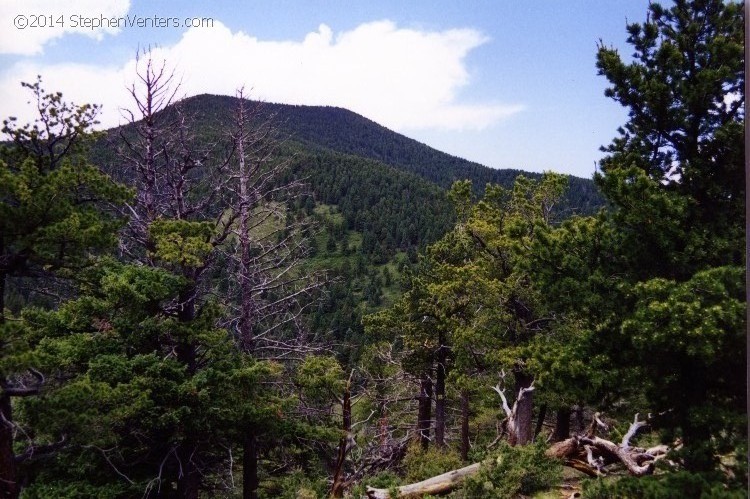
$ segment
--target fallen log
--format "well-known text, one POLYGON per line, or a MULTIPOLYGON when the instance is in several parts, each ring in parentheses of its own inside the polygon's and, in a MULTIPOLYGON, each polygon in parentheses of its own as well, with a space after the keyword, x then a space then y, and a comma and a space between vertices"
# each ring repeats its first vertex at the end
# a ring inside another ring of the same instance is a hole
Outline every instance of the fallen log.
MULTIPOLYGON (((618 462, 622 463, 632 475, 639 477, 653 473, 655 462, 664 457, 669 450, 667 446, 661 445, 647 449, 630 446, 630 439, 648 423, 638 420, 638 414, 620 443, 618 444, 595 435, 596 427, 607 428, 597 414, 589 434, 576 436, 553 444, 546 452, 546 456, 562 460, 564 464, 593 477, 605 475, 603 467, 618 462)), ((468 466, 447 472, 420 482, 397 487, 395 496, 391 496, 390 489, 367 487, 367 498, 372 499, 384 499, 413 498, 450 492, 462 484, 465 479, 475 474, 480 469, 481 463, 475 463, 468 466)), ((503 396, 504 406, 508 406, 503 396)))
POLYGON ((367 487, 367 497, 371 499, 385 499, 408 498, 421 497, 429 494, 433 495, 447 493, 454 489, 459 485, 468 477, 473 475, 480 469, 481 463, 474 463, 474 464, 433 477, 423 481, 399 487, 396 489, 397 495, 393 498, 388 489, 383 489, 367 487))
POLYGON ((622 463, 627 469, 631 475, 639 477, 653 473, 655 462, 666 454, 669 449, 665 446, 659 446, 648 449, 644 449, 630 446, 630 439, 642 428, 647 426, 647 422, 638 420, 638 414, 620 443, 618 444, 600 437, 593 435, 593 431, 588 435, 576 436, 554 444, 545 452, 547 456, 563 460, 564 464, 592 476, 598 476, 602 474, 603 467, 616 462, 622 463))

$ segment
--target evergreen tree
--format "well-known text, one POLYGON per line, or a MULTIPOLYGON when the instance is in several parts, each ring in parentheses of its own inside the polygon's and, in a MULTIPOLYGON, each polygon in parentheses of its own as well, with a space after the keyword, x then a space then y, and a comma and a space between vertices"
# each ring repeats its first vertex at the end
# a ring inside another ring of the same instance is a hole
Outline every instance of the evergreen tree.
POLYGON ((624 240, 640 277, 661 276, 685 279, 698 269, 720 265, 741 265, 743 261, 744 221, 744 158, 743 143, 744 103, 743 4, 718 0, 679 0, 669 9, 652 2, 647 22, 628 24, 628 43, 634 47, 633 62, 626 63, 616 50, 600 44, 596 65, 612 86, 604 92, 629 110, 629 118, 612 144, 602 149, 609 154, 601 163, 602 173, 595 177, 603 192, 617 208, 615 220, 629 237, 624 240))
MULTIPOLYGON (((13 435, 17 432, 12 413, 14 397, 26 397, 38 394, 48 379, 36 368, 26 349, 34 347, 24 328, 7 320, 5 305, 7 286, 10 278, 35 279, 38 284, 43 279, 74 277, 88 265, 96 253, 114 245, 120 221, 107 207, 111 203, 122 203, 131 196, 129 190, 116 183, 88 160, 88 148, 92 140, 91 128, 95 123, 98 107, 89 105, 75 105, 65 102, 60 93, 45 93, 39 80, 33 84, 23 83, 32 92, 32 100, 39 113, 36 122, 18 127, 14 118, 4 119, 2 131, 8 140, 0 149, 0 417, 0 497, 17 498, 20 489, 16 461, 23 460, 14 454, 13 435)), ((37 443, 32 440, 28 442, 30 453, 21 455, 30 458, 37 443)))
POLYGON ((604 149, 608 154, 596 179, 615 207, 611 219, 621 243, 614 249, 620 260, 614 268, 625 291, 621 296, 624 304, 608 328, 612 357, 622 369, 643 369, 643 383, 652 410, 661 414, 657 423, 682 437, 686 447, 684 465, 691 470, 712 469, 727 440, 741 441, 744 428, 741 422, 745 393, 728 372, 741 368, 740 347, 745 328, 737 309, 744 249, 743 110, 744 98, 743 5, 719 0, 679 0, 668 9, 653 2, 646 23, 628 25, 629 42, 635 49, 633 62, 625 63, 615 49, 599 46, 598 69, 612 85, 605 93, 629 109, 629 119, 611 145, 604 149), (735 352, 727 357, 718 352, 735 352))

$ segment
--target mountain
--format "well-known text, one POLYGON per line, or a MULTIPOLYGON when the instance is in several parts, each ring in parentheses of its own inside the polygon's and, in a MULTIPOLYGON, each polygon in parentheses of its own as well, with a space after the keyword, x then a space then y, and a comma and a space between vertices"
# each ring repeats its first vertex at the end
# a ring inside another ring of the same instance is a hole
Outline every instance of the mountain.
MULTIPOLYGON (((285 144, 279 151, 291 161, 290 174, 305 178, 311 195, 297 200, 297 209, 304 207, 310 215, 318 205, 334 206, 345 223, 340 230, 357 232, 362 236, 358 251, 382 263, 399 250, 417 249, 436 240, 451 227, 453 220, 452 208, 446 197, 446 190, 457 180, 470 179, 478 195, 489 182, 510 188, 518 174, 538 178, 539 174, 510 169, 498 170, 447 154, 392 131, 362 116, 342 108, 252 102, 250 107, 260 104, 259 121, 271 120, 285 144)), ((180 100, 183 115, 190 117, 191 131, 196 141, 207 143, 226 141, 227 125, 233 122, 237 97, 204 94, 180 100)), ((591 214, 604 204, 592 180, 571 177, 566 199, 556 208, 561 219, 573 213, 591 214)), ((128 133, 128 127, 108 131, 111 140, 104 140, 95 152, 95 160, 121 179, 127 168, 120 163, 112 148, 121 132, 128 133)), ((171 113, 174 109, 168 108, 162 112, 171 113)))
MULTIPOLYGON (((283 143, 277 152, 290 164, 287 175, 305 179, 308 192, 287 204, 290 217, 315 217, 320 230, 310 238, 310 257, 307 263, 311 268, 326 268, 334 275, 324 299, 308 317, 311 330, 324 331, 337 341, 351 345, 363 344, 361 316, 387 303, 402 290, 400 275, 416 261, 417 250, 437 240, 453 226, 455 215, 446 194, 453 181, 469 179, 479 195, 487 183, 497 183, 509 188, 519 174, 537 178, 541 175, 517 170, 496 170, 442 152, 399 134, 353 112, 339 108, 262 103, 258 121, 272 120, 283 143)), ((183 115, 189 117, 191 140, 197 148, 228 141, 227 132, 234 119, 237 101, 234 97, 201 95, 179 101, 183 115)), ((592 213, 604 204, 591 180, 571 177, 566 201, 557 207, 557 216, 562 218, 574 213, 592 213)), ((95 162, 126 183, 129 169, 114 152, 120 136, 132 133, 128 124, 123 128, 109 130, 93 151, 95 162)), ((166 108, 163 113, 174 113, 174 108, 166 108)), ((356 348, 342 356, 355 355, 356 348)))
MULTIPOLYGON (((347 109, 324 106, 310 106, 263 103, 263 113, 277 121, 281 134, 311 150, 327 150, 374 160, 402 171, 414 174, 444 189, 448 189, 456 180, 471 179, 477 193, 481 192, 488 182, 510 187, 516 176, 521 174, 537 179, 541 174, 514 169, 495 169, 445 153, 397 133, 347 109)), ((569 212, 589 214, 603 206, 604 202, 593 182, 589 179, 571 176, 569 191, 563 209, 569 212)), ((186 109, 197 114, 208 123, 217 124, 232 114, 235 101, 234 97, 203 94, 186 99, 182 102, 186 109)))

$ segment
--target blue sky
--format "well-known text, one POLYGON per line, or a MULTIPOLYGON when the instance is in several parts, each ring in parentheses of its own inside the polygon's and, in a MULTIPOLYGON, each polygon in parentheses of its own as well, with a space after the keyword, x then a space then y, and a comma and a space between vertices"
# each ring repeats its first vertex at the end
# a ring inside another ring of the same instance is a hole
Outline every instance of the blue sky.
POLYGON ((253 97, 269 101, 344 106, 399 132, 444 151, 497 168, 517 168, 533 171, 552 170, 589 178, 600 155, 599 146, 609 143, 627 117, 624 109, 603 95, 607 82, 596 74, 595 55, 599 39, 629 55, 624 23, 644 20, 649 0, 437 1, 236 1, 202 0, 191 2, 124 0, 68 0, 63 4, 50 0, 0 0, 0 115, 31 119, 27 96, 18 84, 42 74, 47 90, 60 90, 73 101, 103 103, 102 124, 110 127, 122 121, 119 109, 129 107, 126 87, 134 78, 136 48, 154 45, 156 57, 165 58, 182 78, 182 96, 205 92, 227 94, 244 85, 253 97), (191 28, 169 26, 158 28, 120 26, 109 29, 81 28, 82 19, 127 18, 127 22, 156 17, 183 22, 186 17, 213 18, 213 27, 191 28), (54 21, 54 26, 14 28, 18 15, 37 25, 54 21))

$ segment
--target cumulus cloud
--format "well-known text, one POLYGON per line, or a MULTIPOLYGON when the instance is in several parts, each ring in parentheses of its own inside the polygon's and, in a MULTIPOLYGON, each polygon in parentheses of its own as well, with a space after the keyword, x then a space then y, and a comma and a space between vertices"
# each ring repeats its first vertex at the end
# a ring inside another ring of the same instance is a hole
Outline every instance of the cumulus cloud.
MULTIPOLYGON (((435 128, 452 129, 481 129, 521 111, 521 104, 466 104, 459 101, 458 92, 472 82, 465 60, 469 52, 489 40, 474 29, 454 29, 442 31, 423 31, 398 27, 390 20, 363 24, 351 30, 335 34, 326 24, 306 35, 302 41, 265 41, 241 32, 233 32, 216 21, 213 28, 190 28, 175 45, 154 49, 153 56, 174 66, 182 79, 182 90, 187 96, 202 93, 233 94, 240 85, 252 89, 251 97, 273 102, 346 107, 395 130, 435 128)), ((28 80, 38 73, 44 75, 47 88, 59 90, 78 101, 96 100, 106 105, 102 120, 105 125, 117 124, 117 108, 127 105, 124 89, 127 82, 133 80, 135 61, 130 61, 120 67, 99 67, 61 64, 53 66, 18 64, 0 76, 0 90, 8 95, 11 85, 22 79, 28 80)))
POLYGON ((68 33, 77 33, 101 40, 105 34, 115 34, 120 30, 113 26, 94 27, 93 21, 89 27, 80 22, 80 18, 108 18, 125 16, 130 8, 130 0, 68 0, 64 2, 45 0, 1 0, 0 5, 0 24, 3 34, 0 38, 0 54, 32 55, 41 53, 45 44, 68 33))

